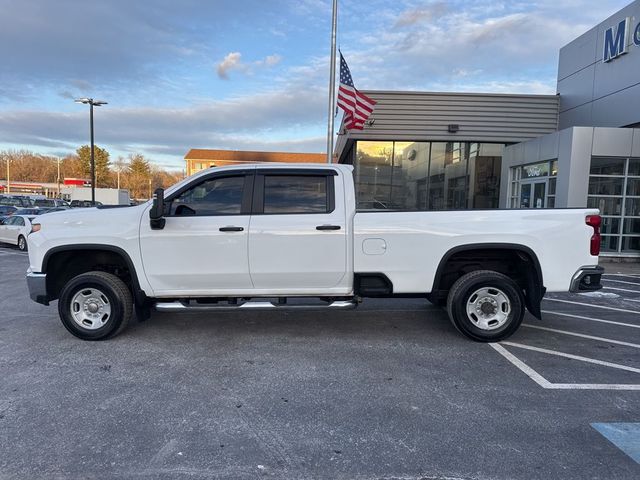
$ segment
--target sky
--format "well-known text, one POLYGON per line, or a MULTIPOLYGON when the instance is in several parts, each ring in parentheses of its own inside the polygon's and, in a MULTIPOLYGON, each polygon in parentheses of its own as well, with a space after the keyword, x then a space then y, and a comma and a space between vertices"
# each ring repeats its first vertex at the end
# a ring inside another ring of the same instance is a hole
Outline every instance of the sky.
MULTIPOLYGON (((113 159, 139 152, 165 169, 184 169, 184 156, 190 148, 314 152, 326 151, 331 19, 331 0, 0 0, 0 150, 25 149, 48 155, 67 155, 89 140, 89 106, 73 103, 76 97, 91 97, 109 102, 95 110, 95 143, 107 149, 113 159)), ((450 1, 386 0, 338 0, 338 43, 350 68, 356 88, 363 90, 459 91, 480 92, 555 94, 558 49, 631 2, 627 0, 450 1)))

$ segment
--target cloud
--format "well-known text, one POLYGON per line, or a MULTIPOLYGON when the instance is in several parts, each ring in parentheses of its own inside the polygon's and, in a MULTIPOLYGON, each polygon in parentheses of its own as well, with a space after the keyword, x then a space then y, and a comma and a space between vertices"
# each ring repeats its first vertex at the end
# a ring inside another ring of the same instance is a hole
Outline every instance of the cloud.
POLYGON ((216 69, 218 77, 225 80, 229 80, 229 72, 234 70, 252 74, 252 67, 274 67, 282 61, 282 57, 277 54, 269 55, 262 59, 254 61, 251 64, 243 63, 241 59, 242 55, 240 52, 231 52, 226 55, 222 61, 217 64, 216 69))
POLYGON ((275 54, 273 55, 268 55, 264 60, 264 64, 268 66, 274 66, 281 62, 282 58, 280 55, 275 54))
POLYGON ((223 60, 217 65, 216 69, 218 76, 222 79, 228 79, 228 71, 239 68, 241 65, 241 52, 232 52, 227 54, 223 60))
MULTIPOLYGON (((322 152, 324 143, 315 130, 326 121, 326 92, 321 88, 289 88, 288 84, 264 92, 180 108, 153 107, 137 108, 118 108, 110 106, 95 113, 96 143, 110 150, 127 153, 139 151, 182 157, 191 148, 214 148, 304 151, 322 152)), ((87 112, 68 113, 15 110, 0 115, 0 142, 72 150, 88 141, 87 112)))
POLYGON ((444 15, 448 10, 448 5, 444 2, 437 2, 433 4, 403 11, 398 17, 394 26, 395 28, 404 27, 425 21, 433 21, 444 15))

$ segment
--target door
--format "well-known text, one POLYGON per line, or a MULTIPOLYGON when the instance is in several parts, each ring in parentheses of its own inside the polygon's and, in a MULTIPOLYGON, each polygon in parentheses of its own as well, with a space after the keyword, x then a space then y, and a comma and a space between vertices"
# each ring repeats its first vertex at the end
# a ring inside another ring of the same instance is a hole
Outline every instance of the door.
POLYGON ((249 235, 249 262, 252 281, 256 289, 300 293, 324 292, 328 289, 342 287, 346 276, 347 268, 346 262, 347 234, 344 199, 342 195, 336 195, 335 182, 341 179, 334 170, 317 170, 257 169, 253 200, 253 210, 249 235))
POLYGON ((545 181, 525 182, 521 183, 520 208, 545 208, 546 183, 546 179, 545 181))
POLYGON ((535 182, 533 190, 533 201, 532 208, 545 208, 545 200, 546 182, 535 182))
POLYGON ((9 218, 5 218, 4 222, 0 225, 0 241, 7 242, 9 242, 9 238, 11 226, 16 217, 7 217, 9 218))
POLYGON ((5 229, 2 233, 4 242, 5 241, 13 244, 17 244, 19 234, 21 230, 25 225, 25 221, 22 217, 16 216, 12 216, 6 223, 5 229))
POLYGON ((209 175, 196 184, 188 185, 165 200, 165 225, 163 229, 151 230, 147 213, 143 217, 140 236, 141 250, 146 277, 157 296, 189 295, 206 296, 252 288, 247 259, 248 236, 253 178, 252 170, 219 172, 209 175))

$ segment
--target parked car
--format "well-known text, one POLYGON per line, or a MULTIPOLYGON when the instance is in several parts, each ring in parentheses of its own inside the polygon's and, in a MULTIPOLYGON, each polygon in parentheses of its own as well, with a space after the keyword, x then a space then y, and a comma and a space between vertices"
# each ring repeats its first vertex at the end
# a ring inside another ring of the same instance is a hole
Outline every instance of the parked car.
POLYGON ((134 313, 146 319, 152 306, 159 311, 198 311, 305 308, 343 309, 356 307, 364 297, 425 297, 435 304, 445 304, 452 323, 462 334, 476 341, 493 342, 507 338, 519 328, 527 309, 539 319, 544 292, 590 291, 602 288, 600 282, 604 269, 598 266, 601 220, 597 209, 410 211, 380 210, 357 212, 351 165, 282 165, 232 166, 206 169, 167 190, 157 189, 153 201, 136 207, 78 210, 39 217, 29 238, 30 266, 27 278, 31 298, 44 305, 58 298, 58 310, 63 324, 74 336, 91 341, 111 337, 123 330, 134 313))
POLYGON ((23 215, 33 216, 40 215, 43 211, 39 208, 35 208, 31 207, 29 208, 20 208, 16 210, 13 214, 14 215, 23 215))
POLYGON ((24 215, 13 215, 8 217, 0 223, 0 242, 9 243, 17 246, 20 251, 27 251, 27 238, 32 229, 32 225, 31 221, 36 217, 24 215))
POLYGON ((59 199, 43 198, 45 199, 38 199, 34 200, 34 207, 45 208, 68 207, 69 207, 69 204, 63 200, 59 199))
POLYGON ((47 214, 49 213, 61 211, 65 211, 70 209, 70 207, 65 207, 59 206, 61 207, 41 208, 39 210, 39 215, 47 214))
POLYGON ((98 201, 93 202, 89 200, 72 200, 69 204, 71 208, 88 208, 98 206, 102 206, 102 203, 98 201))
POLYGON ((14 214, 18 209, 18 207, 7 205, 0 205, 0 215, 8 216, 14 214))
POLYGON ((26 196, 16 195, 10 195, 4 194, 0 196, 0 205, 7 205, 14 206, 20 208, 33 207, 33 202, 30 198, 26 196))

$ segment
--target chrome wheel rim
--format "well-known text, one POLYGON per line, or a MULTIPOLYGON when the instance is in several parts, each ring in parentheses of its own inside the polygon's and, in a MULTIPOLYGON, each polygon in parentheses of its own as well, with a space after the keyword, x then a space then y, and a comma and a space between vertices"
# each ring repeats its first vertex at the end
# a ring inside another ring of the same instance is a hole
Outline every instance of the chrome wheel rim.
POLYGON ((500 289, 493 287, 483 287, 473 292, 468 298, 466 308, 466 312, 469 319, 475 326, 482 330, 494 330, 503 326, 508 320, 511 309, 511 304, 507 295, 500 289))
POLYGON ((26 244, 26 240, 23 238, 25 237, 20 237, 18 241, 18 248, 21 250, 25 250, 26 244))
POLYGON ((94 288, 86 288, 77 292, 73 297, 70 304, 70 310, 71 316, 76 324, 80 327, 87 330, 95 330, 104 326, 108 321, 111 315, 111 305, 106 295, 98 289, 94 288))

